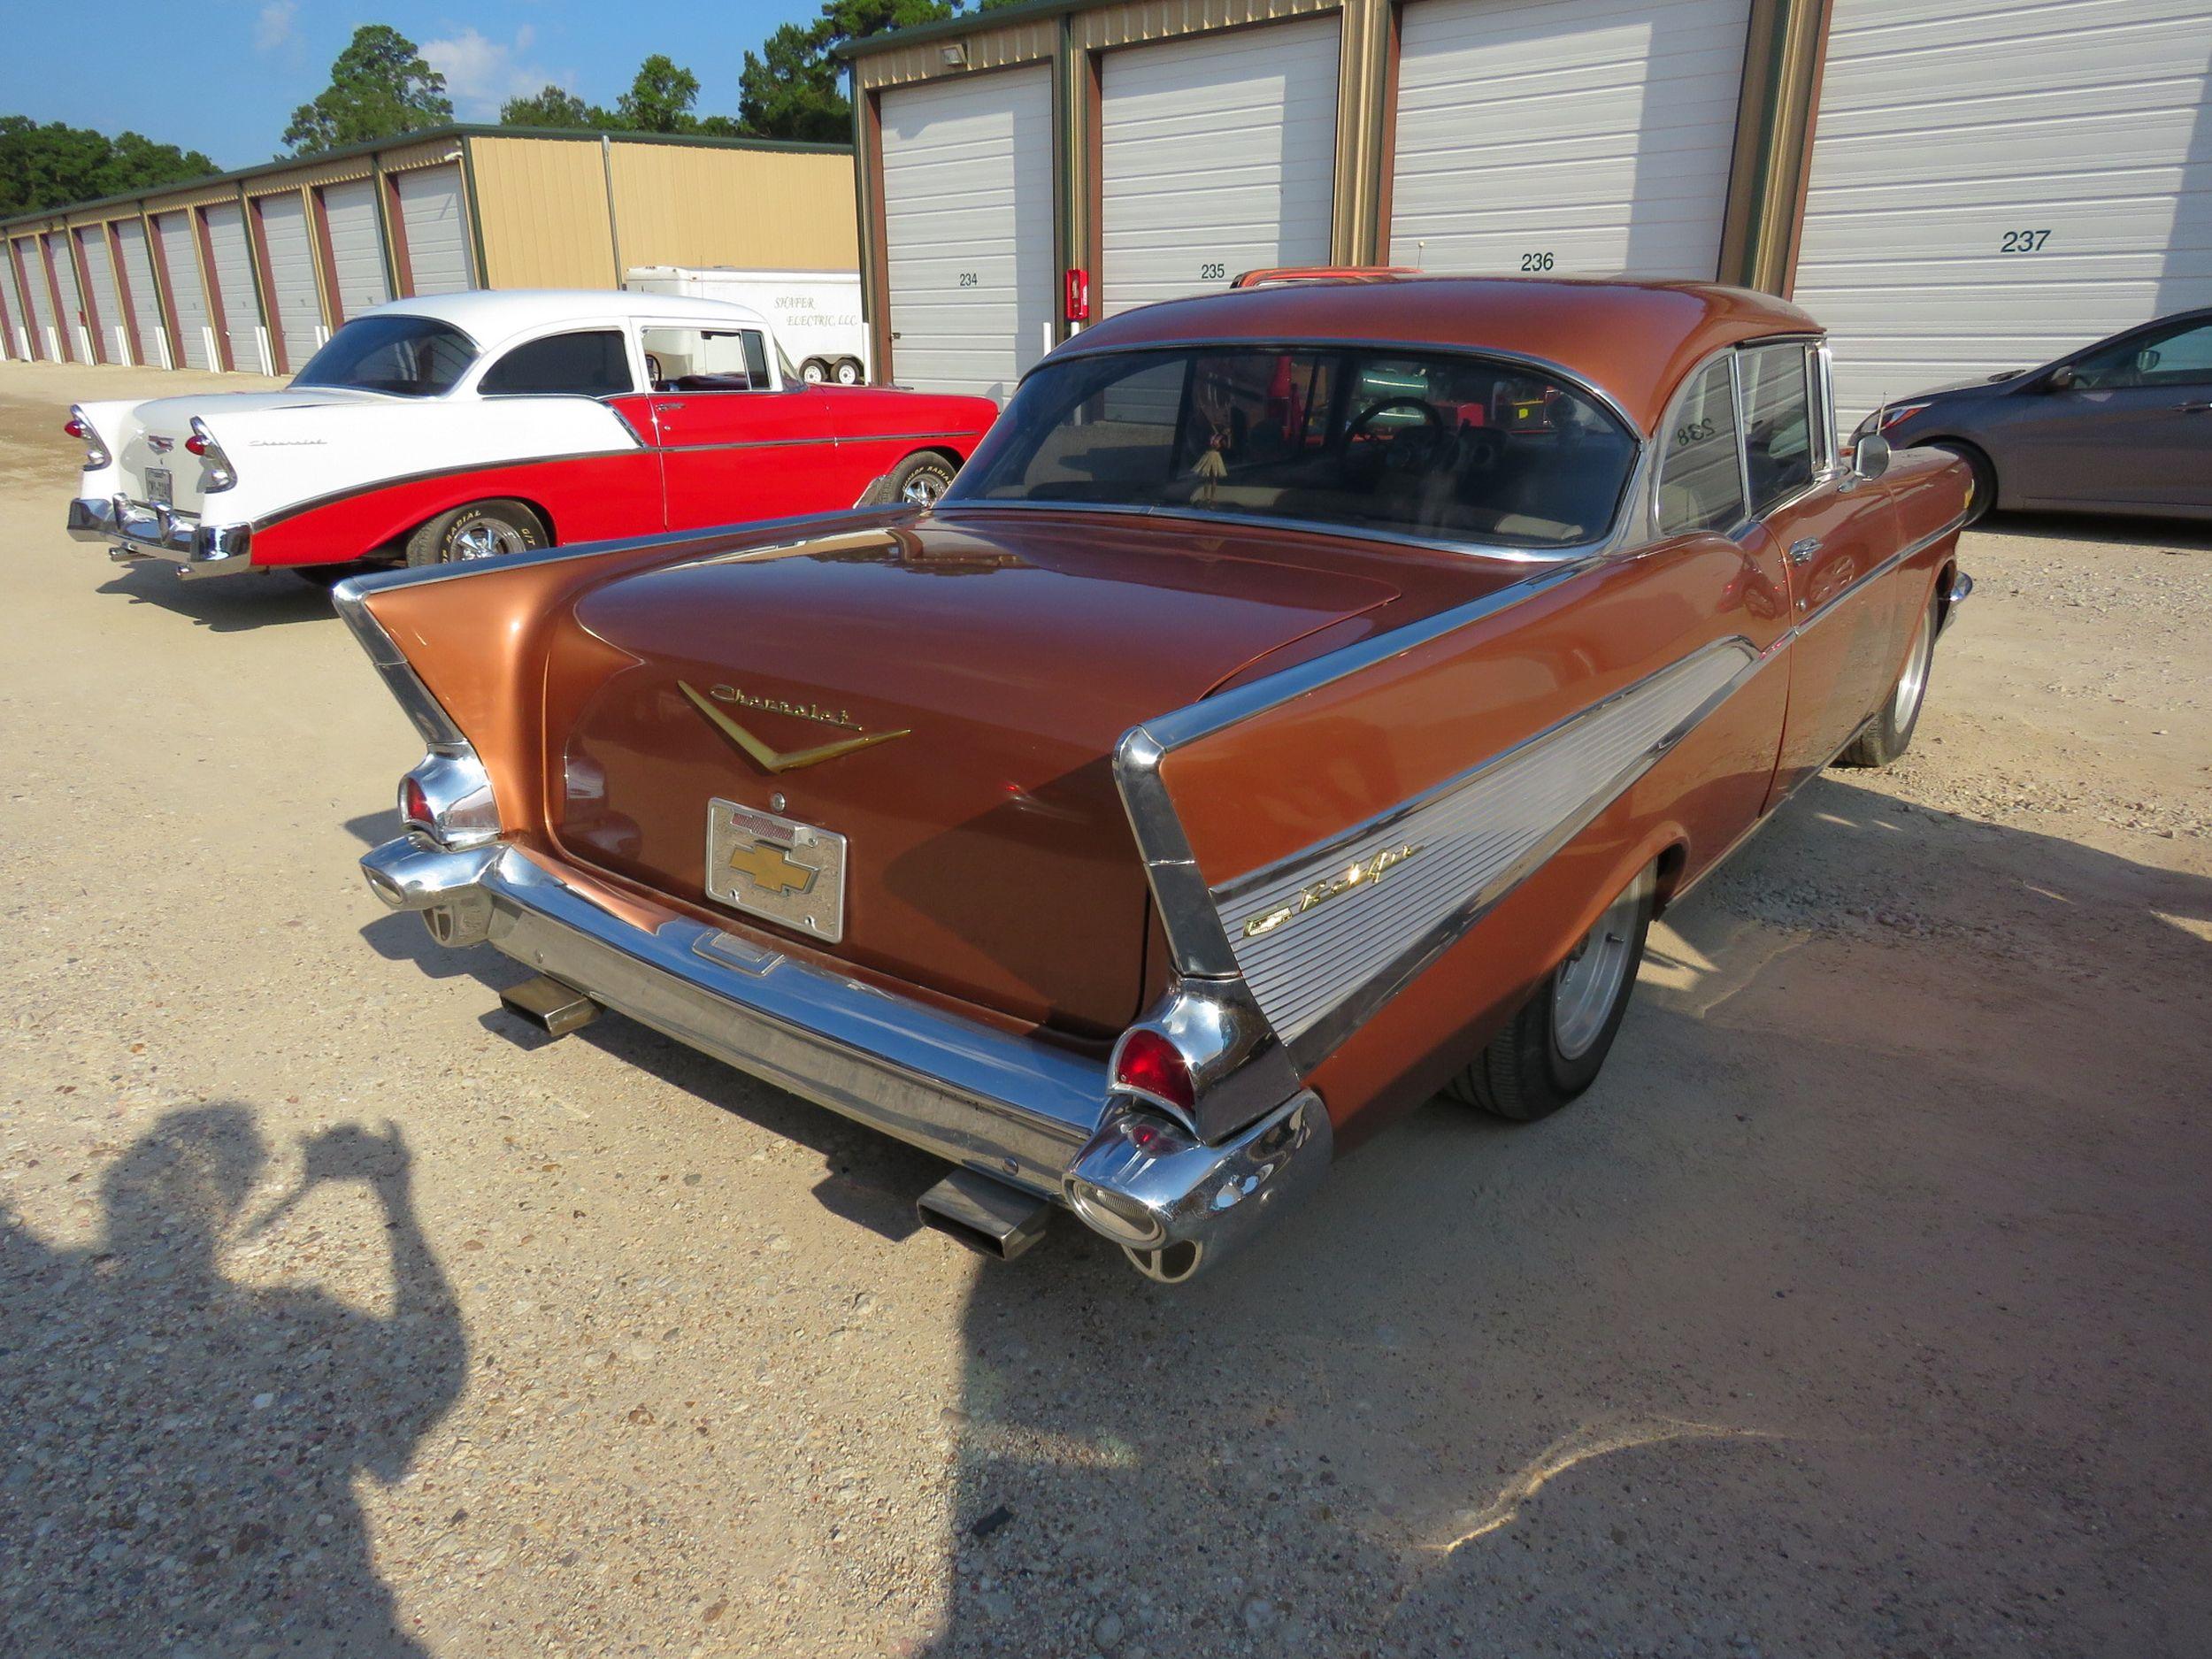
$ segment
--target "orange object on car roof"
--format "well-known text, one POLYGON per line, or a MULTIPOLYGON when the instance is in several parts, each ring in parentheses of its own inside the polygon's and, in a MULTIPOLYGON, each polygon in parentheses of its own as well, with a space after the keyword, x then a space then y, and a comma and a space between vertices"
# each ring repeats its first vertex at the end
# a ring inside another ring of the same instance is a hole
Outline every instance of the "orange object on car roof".
POLYGON ((1232 288, 1244 288, 1278 281, 1312 280, 1364 281, 1423 274, 1418 268, 1389 266, 1302 266, 1256 269, 1239 274, 1231 284, 1232 288))

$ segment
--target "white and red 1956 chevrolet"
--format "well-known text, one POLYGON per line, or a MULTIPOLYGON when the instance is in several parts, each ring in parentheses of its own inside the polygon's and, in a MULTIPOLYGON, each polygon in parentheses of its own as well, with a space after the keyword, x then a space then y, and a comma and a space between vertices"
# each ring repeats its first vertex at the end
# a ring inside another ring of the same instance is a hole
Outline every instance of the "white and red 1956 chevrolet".
POLYGON ((745 306, 685 297, 613 292, 469 292, 396 302, 349 320, 281 392, 202 395, 76 405, 67 429, 88 444, 84 478, 67 523, 77 539, 112 544, 117 557, 168 559, 188 576, 280 566, 321 577, 363 559, 431 565, 570 543, 748 522, 893 500, 933 503, 997 414, 989 399, 805 384, 785 358, 768 319, 745 306))

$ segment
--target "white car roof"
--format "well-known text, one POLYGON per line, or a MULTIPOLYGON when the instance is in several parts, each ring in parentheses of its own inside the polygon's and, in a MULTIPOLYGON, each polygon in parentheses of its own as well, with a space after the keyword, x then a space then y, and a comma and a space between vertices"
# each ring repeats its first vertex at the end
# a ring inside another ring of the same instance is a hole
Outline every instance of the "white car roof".
POLYGON ((431 318, 457 326, 487 349, 516 336, 564 325, 616 324, 640 318, 769 328, 766 318, 751 307, 716 300, 626 291, 543 289, 540 290, 473 290, 392 301, 361 315, 410 315, 431 318))

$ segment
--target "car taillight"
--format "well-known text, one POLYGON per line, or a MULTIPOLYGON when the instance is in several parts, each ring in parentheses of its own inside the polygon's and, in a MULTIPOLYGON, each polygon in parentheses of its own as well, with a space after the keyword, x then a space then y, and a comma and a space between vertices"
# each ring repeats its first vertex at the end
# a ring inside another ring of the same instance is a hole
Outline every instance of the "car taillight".
POLYGON ((400 786, 398 806, 405 826, 434 833, 436 827, 435 818, 422 782, 411 772, 403 778, 400 786))
POLYGON ((83 471, 90 472, 106 468, 111 463, 111 455, 100 438, 96 430, 84 416, 80 407, 73 406, 64 427, 65 432, 86 443, 86 456, 83 471))
POLYGON ((1194 1110, 1195 1091, 1188 1062, 1175 1043, 1161 1033, 1143 1025, 1125 1032, 1115 1052, 1112 1068, 1113 1087, 1145 1096, 1188 1114, 1194 1110))
POLYGON ((188 452, 204 459, 205 465, 202 483, 203 494, 217 493, 233 487, 237 480, 225 453, 201 420, 196 417, 191 421, 191 431, 183 446, 188 452))

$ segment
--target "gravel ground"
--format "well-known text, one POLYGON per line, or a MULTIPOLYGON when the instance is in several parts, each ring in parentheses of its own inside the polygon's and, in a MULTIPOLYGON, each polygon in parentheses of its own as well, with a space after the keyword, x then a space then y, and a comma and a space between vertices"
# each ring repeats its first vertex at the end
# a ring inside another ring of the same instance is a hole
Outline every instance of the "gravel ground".
POLYGON ((931 1163, 614 1018, 549 1046, 495 1010, 500 958, 446 953, 362 892, 353 859, 394 830, 389 793, 417 745, 318 590, 279 575, 186 585, 69 542, 58 529, 76 457, 54 427, 68 399, 176 390, 187 377, 0 365, 0 487, 13 665, 0 680, 0 1652, 47 1655, 2180 1655, 2212 1652, 2207 1076, 2212 1051, 2212 536, 2012 519, 1965 541, 1978 594, 1943 647, 1916 748, 1892 772, 1820 780, 1662 926, 1607 1076, 1569 1113, 1516 1129, 1437 1103, 1350 1158, 1262 1255, 1179 1293, 1148 1286, 1068 1223, 1015 1268, 987 1268, 910 1222, 931 1163))

